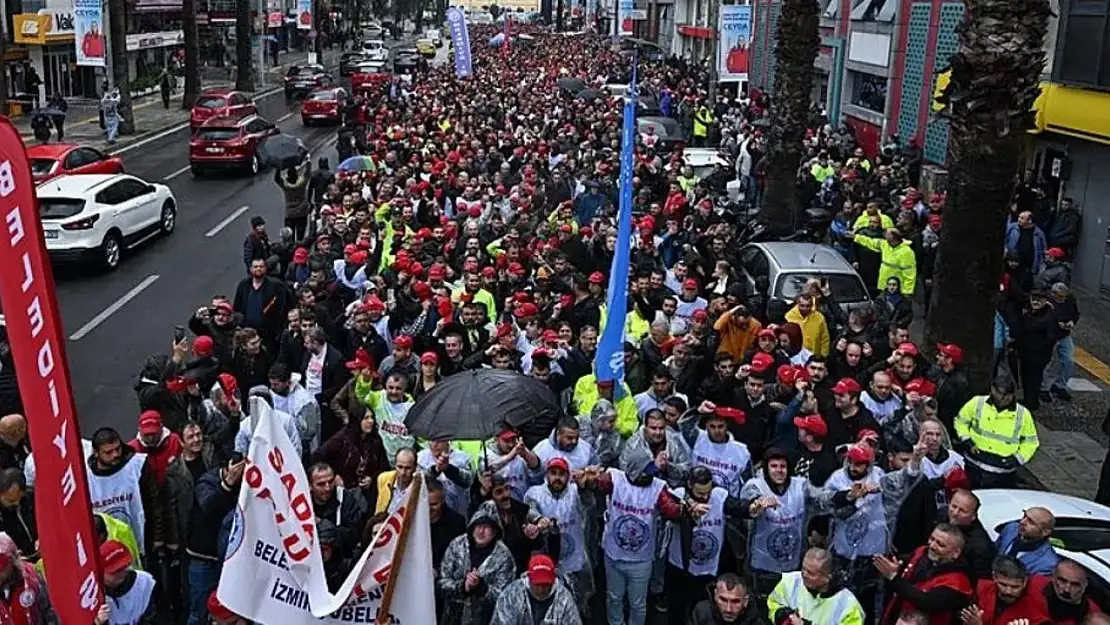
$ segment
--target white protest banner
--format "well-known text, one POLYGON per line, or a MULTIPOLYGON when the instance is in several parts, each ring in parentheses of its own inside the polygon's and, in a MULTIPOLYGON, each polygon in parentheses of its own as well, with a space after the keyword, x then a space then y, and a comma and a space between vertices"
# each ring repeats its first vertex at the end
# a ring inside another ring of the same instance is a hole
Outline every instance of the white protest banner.
POLYGON ((331 594, 327 587, 307 477, 294 447, 264 402, 254 397, 250 410, 257 423, 248 452, 248 461, 229 539, 217 597, 225 606, 245 618, 264 625, 331 625, 380 622, 392 625, 436 625, 430 534, 430 523, 426 491, 417 481, 408 500, 379 528, 374 544, 366 549, 337 593, 331 594), (389 618, 377 619, 384 604, 389 618))

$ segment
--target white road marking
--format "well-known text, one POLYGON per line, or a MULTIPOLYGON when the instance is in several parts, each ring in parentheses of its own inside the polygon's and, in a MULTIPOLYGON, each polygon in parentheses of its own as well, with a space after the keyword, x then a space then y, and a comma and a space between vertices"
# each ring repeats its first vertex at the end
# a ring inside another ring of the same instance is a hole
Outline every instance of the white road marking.
POLYGON ((189 171, 190 167, 191 166, 187 165, 163 178, 163 182, 167 182, 188 171, 189 171))
POLYGON ((205 237, 209 238, 213 237, 247 211, 249 210, 249 206, 243 205, 210 230, 205 233, 205 237))
POLYGON ((90 333, 94 330, 111 316, 153 284, 160 276, 156 274, 149 276, 97 315, 91 320, 75 332, 68 338, 72 341, 78 341, 90 333))
POLYGON ((290 112, 284 115, 283 115, 275 120, 275 124, 278 124, 283 122, 293 117, 294 112, 290 112))

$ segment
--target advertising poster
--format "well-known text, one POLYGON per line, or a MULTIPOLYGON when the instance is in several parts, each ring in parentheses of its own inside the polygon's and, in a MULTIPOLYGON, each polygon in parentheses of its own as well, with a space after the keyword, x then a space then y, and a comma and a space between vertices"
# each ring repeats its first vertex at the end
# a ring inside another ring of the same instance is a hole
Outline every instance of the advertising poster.
POLYGON ((720 41, 718 49, 718 74, 720 82, 737 82, 747 80, 750 54, 749 49, 751 34, 751 5, 722 5, 720 9, 719 25, 720 41))
POLYGON ((618 0, 618 21, 619 27, 618 36, 633 36, 634 32, 634 20, 633 16, 634 6, 634 0, 618 0))
POLYGON ((101 0, 74 0, 74 29, 76 53, 76 64, 80 66, 105 67, 107 51, 105 28, 101 0))
POLYGON ((297 29, 302 30, 312 30, 313 24, 313 0, 297 0, 296 7, 296 11, 297 29))
POLYGON ((466 78, 471 76, 473 72, 469 35, 465 14, 456 7, 447 10, 447 23, 451 34, 453 46, 452 52, 454 56, 456 76, 460 78, 466 78))

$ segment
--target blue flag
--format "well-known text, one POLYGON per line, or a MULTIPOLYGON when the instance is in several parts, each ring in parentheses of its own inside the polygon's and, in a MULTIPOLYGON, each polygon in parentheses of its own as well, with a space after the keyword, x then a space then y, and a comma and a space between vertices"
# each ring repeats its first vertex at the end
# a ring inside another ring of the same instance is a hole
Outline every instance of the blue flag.
POLYGON ((465 78, 472 76, 472 62, 468 28, 464 12, 458 8, 452 8, 447 11, 447 23, 451 32, 456 72, 456 77, 465 78))
POLYGON ((618 389, 624 377, 624 356, 623 348, 627 302, 627 291, 629 278, 632 229, 634 146, 636 131, 636 63, 633 57, 632 80, 623 113, 622 140, 620 164, 618 220, 618 228, 614 258, 610 270, 606 305, 607 311, 605 326, 596 351, 594 366, 596 381, 614 381, 618 389))

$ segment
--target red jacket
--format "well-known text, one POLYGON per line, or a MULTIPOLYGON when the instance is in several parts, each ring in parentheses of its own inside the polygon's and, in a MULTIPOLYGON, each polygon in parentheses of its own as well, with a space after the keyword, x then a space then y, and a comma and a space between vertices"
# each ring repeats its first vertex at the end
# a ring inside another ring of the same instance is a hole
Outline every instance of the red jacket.
POLYGON ((1047 610, 1053 625, 1082 625, 1086 619, 1086 615, 1097 612, 1101 612, 1101 610, 1088 595, 1085 599, 1085 605, 1084 609, 1080 611, 1083 616, 1077 618, 1067 615, 1052 615, 1051 603, 1048 600, 1051 595, 1054 599, 1054 592, 1051 579, 1046 576, 1031 576, 1030 583, 1031 591, 1044 598, 1049 606, 1047 610))
POLYGON ((998 588, 993 580, 980 580, 977 585, 975 603, 983 612, 982 625, 1005 625, 1019 618, 1028 619, 1030 625, 1046 625, 1052 623, 1043 594, 1044 586, 1048 581, 1044 578, 1035 576, 1030 578, 1027 588, 1020 599, 1016 602, 1000 609, 998 602, 998 588))
POLYGON ((959 612, 970 603, 973 592, 969 569, 961 560, 938 565, 926 577, 916 569, 927 556, 927 546, 917 548, 900 575, 892 581, 890 599, 884 612, 882 624, 894 625, 904 610, 914 609, 925 613, 929 616, 931 625, 959 625, 959 612))
POLYGON ((146 448, 138 438, 132 440, 129 444, 132 449, 139 453, 147 454, 147 462, 159 484, 163 484, 169 465, 182 453, 182 442, 178 434, 164 427, 161 440, 156 448, 146 448))

